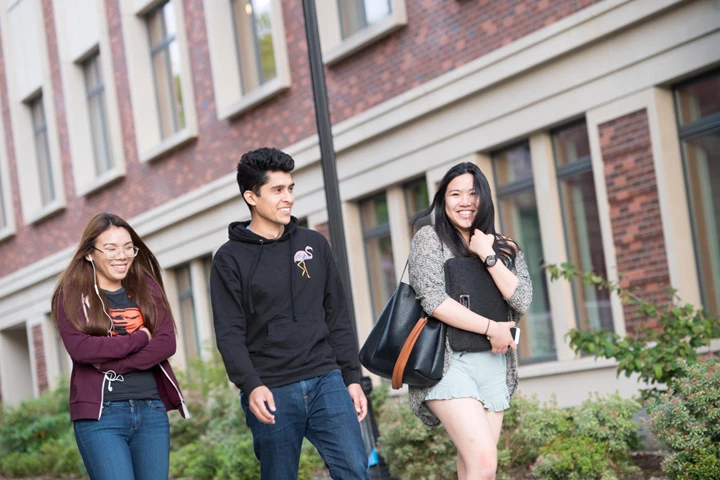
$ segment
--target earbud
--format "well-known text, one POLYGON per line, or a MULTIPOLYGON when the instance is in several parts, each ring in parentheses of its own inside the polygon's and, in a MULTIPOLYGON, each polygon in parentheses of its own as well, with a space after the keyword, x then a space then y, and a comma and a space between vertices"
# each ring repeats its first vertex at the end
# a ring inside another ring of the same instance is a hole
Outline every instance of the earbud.
POLYGON ((92 258, 90 254, 86 255, 86 260, 91 262, 92 264, 93 262, 92 258))

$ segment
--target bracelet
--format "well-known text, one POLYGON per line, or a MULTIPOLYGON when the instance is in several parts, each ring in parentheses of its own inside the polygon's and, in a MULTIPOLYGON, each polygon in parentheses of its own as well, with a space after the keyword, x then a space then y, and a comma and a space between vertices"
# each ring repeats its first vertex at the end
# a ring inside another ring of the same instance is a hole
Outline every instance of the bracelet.
POLYGON ((482 334, 487 336, 488 330, 489 332, 490 325, 492 320, 488 319, 488 322, 486 330, 484 334, 482 334))

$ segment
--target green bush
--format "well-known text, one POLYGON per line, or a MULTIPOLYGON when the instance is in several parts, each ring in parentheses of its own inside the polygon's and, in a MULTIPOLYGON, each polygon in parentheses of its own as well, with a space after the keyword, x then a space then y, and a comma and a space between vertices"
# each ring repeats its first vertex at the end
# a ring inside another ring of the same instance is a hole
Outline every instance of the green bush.
MULTIPOLYGON (((618 376, 623 372, 627 378, 637 373, 639 382, 651 385, 658 384, 673 387, 673 381, 682 379, 680 360, 693 364, 698 362, 698 348, 709 346, 712 339, 720 337, 720 321, 705 310, 689 304, 682 304, 674 289, 668 289, 668 302, 661 304, 645 301, 627 289, 620 288, 618 283, 611 282, 591 272, 582 272, 569 262, 561 265, 545 265, 552 279, 581 280, 584 284, 616 293, 622 302, 636 309, 648 324, 656 324, 654 328, 638 327, 633 334, 623 337, 604 329, 587 331, 571 330, 568 334, 570 345, 576 352, 614 359, 618 362, 618 376)), ((661 390, 654 387, 643 391, 644 398, 658 395, 661 390)))
POLYGON ((579 437, 571 438, 564 436, 554 438, 550 444, 541 448, 541 454, 535 462, 532 468, 533 476, 546 480, 595 480, 601 478, 605 480, 611 478, 612 472, 605 472, 611 469, 605 452, 606 446, 599 442, 588 437, 579 437))
POLYGON ((18 407, 11 409, 2 406, 2 413, 0 417, 0 474, 12 477, 28 477, 44 475, 51 475, 56 477, 84 475, 85 471, 75 441, 69 411, 69 385, 67 380, 62 380, 57 388, 38 397, 21 403, 18 407))
POLYGON ((421 480, 456 479, 456 460, 457 450, 449 438, 444 428, 428 428, 422 424, 409 407, 405 398, 391 399, 382 407, 382 414, 379 418, 381 436, 378 440, 378 451, 386 460, 394 477, 400 480, 421 480))
MULTIPOLYGON (((623 399, 616 393, 604 396, 594 395, 577 408, 559 408, 555 399, 542 403, 535 397, 516 396, 503 419, 503 428, 498 446, 498 478, 507 478, 508 472, 521 472, 532 469, 534 477, 544 479, 600 479, 607 480, 638 472, 629 459, 630 448, 637 445, 636 426, 632 418, 640 408, 638 401, 623 399)), ((456 449, 443 428, 428 429, 416 418, 404 399, 388 401, 383 407, 379 420, 381 431, 378 450, 386 459, 394 476, 399 479, 456 479, 456 449)))
POLYGON ((720 479, 720 400, 720 360, 708 354, 694 365, 682 360, 678 363, 679 377, 673 383, 674 387, 656 398, 650 399, 646 405, 650 416, 648 421, 651 432, 671 449, 672 453, 668 455, 663 463, 663 468, 671 479, 720 479))

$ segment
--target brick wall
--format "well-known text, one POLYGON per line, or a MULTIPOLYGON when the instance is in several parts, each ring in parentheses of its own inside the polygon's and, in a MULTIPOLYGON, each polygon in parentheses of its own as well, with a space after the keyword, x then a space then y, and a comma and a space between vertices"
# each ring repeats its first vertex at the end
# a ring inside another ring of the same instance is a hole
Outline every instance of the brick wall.
MULTIPOLYGON (((282 0, 292 82, 289 90, 231 121, 218 121, 216 112, 207 42, 207 33, 202 0, 184 0, 185 19, 199 128, 199 139, 147 164, 138 161, 119 6, 119 0, 107 0, 106 5, 115 77, 114 86, 108 81, 108 88, 116 88, 120 109, 121 124, 127 172, 126 178, 87 197, 75 198, 52 0, 43 0, 43 6, 56 113, 64 178, 67 209, 33 226, 24 226, 21 218, 14 147, 9 114, 4 51, 0 51, 0 98, 6 131, 13 203, 18 233, 12 238, 0 243, 0 277, 52 254, 76 242, 88 220, 98 212, 109 211, 131 218, 230 173, 241 153, 261 145, 284 147, 314 134, 315 125, 301 0, 282 0)), ((333 123, 337 123, 408 90, 599 1, 595 0, 564 0, 524 2, 519 0, 463 1, 407 0, 408 25, 388 37, 327 69, 327 78, 333 123)))
MULTIPOLYGON (((640 298, 661 303, 668 300, 667 290, 670 285, 660 209, 646 110, 642 110, 599 125, 601 147, 604 164, 613 235, 617 258, 618 270, 621 274, 621 287, 634 289, 640 298)), ((639 325, 641 320, 634 307, 624 306, 625 321, 628 331, 632 331, 639 325)), ((657 325, 654 320, 642 324, 652 327, 657 325)))
POLYGON ((42 325, 36 325, 32 327, 32 340, 34 348, 34 358, 38 388, 40 393, 45 392, 48 388, 47 366, 46 365, 45 353, 43 337, 42 325))

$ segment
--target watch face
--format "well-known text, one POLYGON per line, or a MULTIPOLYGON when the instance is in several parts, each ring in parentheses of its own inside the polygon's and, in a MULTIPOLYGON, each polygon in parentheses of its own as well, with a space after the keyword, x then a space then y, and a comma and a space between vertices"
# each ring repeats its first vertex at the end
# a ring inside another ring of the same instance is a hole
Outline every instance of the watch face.
POLYGON ((491 267, 495 265, 497 261, 497 259, 496 255, 488 255, 485 260, 485 262, 484 262, 486 266, 491 267))

